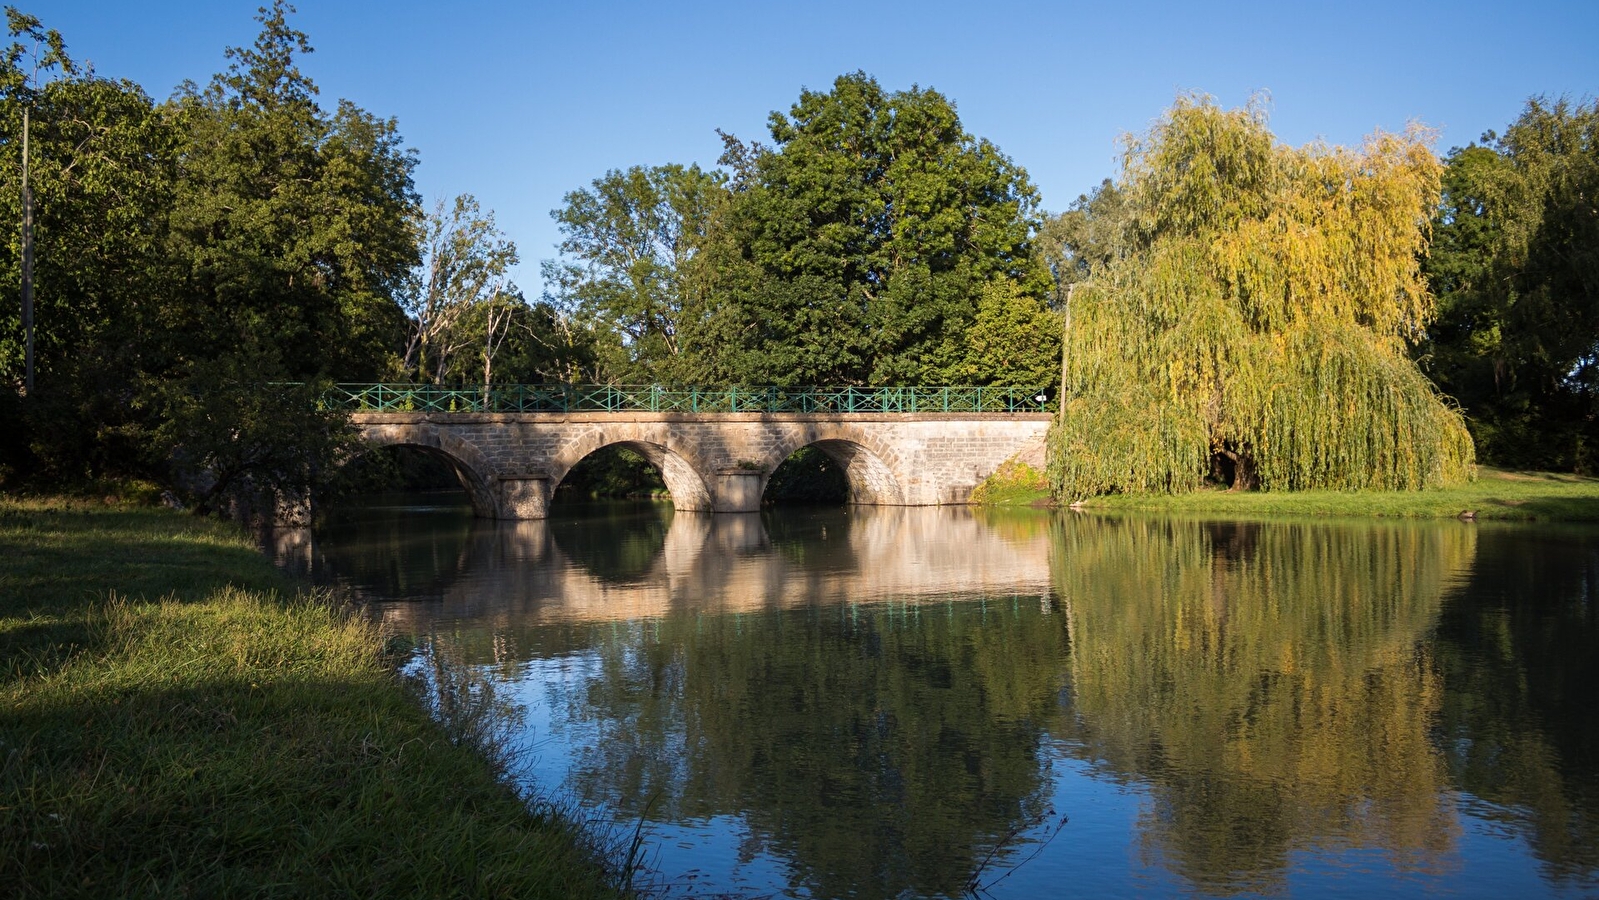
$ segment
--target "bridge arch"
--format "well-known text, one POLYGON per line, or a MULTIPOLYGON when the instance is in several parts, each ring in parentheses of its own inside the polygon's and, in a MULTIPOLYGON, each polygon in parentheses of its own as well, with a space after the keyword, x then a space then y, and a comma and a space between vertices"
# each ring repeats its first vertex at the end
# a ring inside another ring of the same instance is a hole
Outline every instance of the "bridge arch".
POLYGON ((607 447, 618 446, 632 451, 643 457, 660 472, 675 509, 682 511, 710 511, 714 508, 711 491, 702 474, 704 467, 697 464, 697 448, 673 447, 652 434, 642 434, 635 427, 591 431, 569 441, 557 450, 550 462, 550 496, 577 464, 593 453, 607 447))
POLYGON ((360 429, 362 438, 369 448, 402 447, 413 449, 441 459, 451 467, 468 496, 475 515, 481 518, 498 518, 500 511, 489 479, 493 468, 478 448, 456 435, 430 424, 408 425, 366 425, 360 429))
POLYGON ((585 456, 609 445, 628 446, 660 470, 677 508, 683 511, 749 512, 758 510, 774 471, 798 449, 813 445, 843 469, 853 503, 861 505, 937 505, 966 503, 973 487, 1008 458, 1041 442, 1051 419, 1047 413, 884 413, 619 411, 615 412, 448 412, 386 409, 354 412, 351 419, 375 445, 411 445, 438 453, 454 464, 478 514, 503 519, 544 519, 553 490, 585 456))
POLYGON ((805 447, 813 447, 825 455, 842 470, 849 485, 849 504, 896 506, 906 504, 906 496, 899 454, 868 431, 842 423, 808 425, 778 445, 777 452, 766 461, 762 492, 778 466, 796 451, 805 447))

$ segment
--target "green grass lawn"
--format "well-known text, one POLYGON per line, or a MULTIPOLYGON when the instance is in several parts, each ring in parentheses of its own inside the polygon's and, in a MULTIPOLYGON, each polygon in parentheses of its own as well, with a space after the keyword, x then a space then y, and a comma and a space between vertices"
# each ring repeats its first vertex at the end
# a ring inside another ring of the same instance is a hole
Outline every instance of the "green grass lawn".
POLYGON ((1211 489, 1180 495, 1114 495, 1092 498, 1079 505, 1084 508, 1164 511, 1229 516, 1271 515, 1447 518, 1469 513, 1477 519, 1536 521, 1599 521, 1599 479, 1570 475, 1502 471, 1483 467, 1475 481, 1459 487, 1425 491, 1378 491, 1234 492, 1211 489))
MULTIPOLYGON (((1563 474, 1506 471, 1482 467, 1475 482, 1454 488, 1416 492, 1382 491, 1233 492, 1221 489, 1207 489, 1180 495, 1118 494, 1091 498, 1078 504, 1078 508, 1098 510, 1135 510, 1223 516, 1319 516, 1451 518, 1467 513, 1481 520, 1542 521, 1599 521, 1599 479, 1563 474)), ((1003 469, 973 493, 973 501, 985 506, 1047 506, 1051 498, 1039 472, 1017 468, 1003 469)))
POLYGON ((530 806, 499 780, 490 760, 432 719, 386 660, 381 635, 323 598, 301 596, 240 534, 224 526, 165 511, 66 502, 0 500, 0 895, 8 898, 177 896, 544 897, 616 896, 618 883, 586 836, 557 815, 530 806))

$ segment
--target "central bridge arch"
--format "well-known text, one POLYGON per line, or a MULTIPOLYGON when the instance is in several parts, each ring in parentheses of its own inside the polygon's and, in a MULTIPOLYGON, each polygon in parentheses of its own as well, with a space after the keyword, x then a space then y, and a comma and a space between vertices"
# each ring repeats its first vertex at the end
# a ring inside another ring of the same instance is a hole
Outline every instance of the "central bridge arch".
POLYGON ((703 461, 696 460, 697 448, 678 449, 658 439, 660 435, 645 433, 635 426, 622 426, 591 431, 569 441, 560 447, 551 459, 548 471, 550 495, 577 464, 592 454, 607 447, 617 446, 630 450, 642 456, 661 473, 675 509, 686 511, 710 511, 714 509, 711 491, 700 472, 704 470, 703 461))
POLYGON ((584 441, 593 444, 593 449, 572 448, 557 457, 550 466, 550 489, 551 495, 576 465, 604 448, 620 448, 629 449, 645 459, 660 471, 660 480, 665 481, 674 507, 685 512, 710 512, 713 507, 710 491, 692 463, 681 454, 664 444, 630 438, 622 440, 584 441))
POLYGON ((850 504, 895 506, 906 505, 906 495, 899 470, 901 463, 899 455, 868 432, 849 423, 830 422, 809 424, 785 435, 774 447, 773 452, 761 461, 765 474, 762 480, 762 492, 778 466, 800 449, 811 446, 825 455, 842 470, 848 483, 850 504))

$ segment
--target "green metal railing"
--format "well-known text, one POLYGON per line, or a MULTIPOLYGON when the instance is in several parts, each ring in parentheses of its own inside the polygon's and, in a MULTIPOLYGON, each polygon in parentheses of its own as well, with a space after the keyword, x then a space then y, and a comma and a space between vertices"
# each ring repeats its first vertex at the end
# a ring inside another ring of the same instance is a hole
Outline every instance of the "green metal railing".
POLYGON ((572 385, 515 385, 451 387, 422 384, 336 384, 325 397, 329 406, 349 411, 414 412, 674 412, 707 413, 725 412, 798 413, 1032 413, 1054 411, 1054 399, 1047 390, 1005 387, 695 387, 572 385))

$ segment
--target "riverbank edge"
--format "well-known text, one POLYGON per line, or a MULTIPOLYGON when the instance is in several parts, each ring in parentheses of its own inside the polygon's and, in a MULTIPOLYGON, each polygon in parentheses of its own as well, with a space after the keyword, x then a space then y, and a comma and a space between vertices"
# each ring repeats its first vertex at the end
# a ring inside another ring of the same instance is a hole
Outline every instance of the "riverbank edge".
POLYGON ((326 593, 307 592, 279 571, 236 528, 169 511, 56 498, 0 498, 0 842, 0 894, 12 897, 213 895, 423 897, 617 897, 626 886, 595 835, 550 805, 527 801, 504 778, 495 749, 427 713, 424 694, 395 670, 401 648, 326 593))
MULTIPOLYGON (((1287 516, 1369 518, 1379 517, 1557 522, 1599 522, 1599 479, 1569 474, 1511 471, 1480 466, 1477 480, 1458 487, 1421 491, 1376 491, 1234 492, 1221 489, 1207 489, 1185 494, 1120 494, 1092 497, 1072 505, 1074 509, 1110 512, 1131 511, 1231 517, 1287 516)), ((974 491, 972 501, 976 505, 1012 507, 1057 507, 1042 473, 1026 466, 1008 464, 974 491)))

